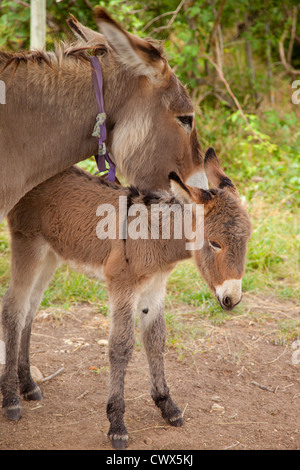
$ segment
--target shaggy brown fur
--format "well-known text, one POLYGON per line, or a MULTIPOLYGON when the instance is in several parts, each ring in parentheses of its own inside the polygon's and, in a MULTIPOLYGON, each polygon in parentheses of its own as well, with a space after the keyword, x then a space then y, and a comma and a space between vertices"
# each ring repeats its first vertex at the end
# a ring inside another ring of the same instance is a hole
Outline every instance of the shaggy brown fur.
POLYGON ((170 175, 172 192, 148 192, 132 187, 126 188, 111 184, 74 167, 52 178, 35 188, 19 201, 8 217, 12 243, 11 283, 3 301, 2 319, 7 351, 7 361, 1 382, 4 408, 9 419, 20 419, 20 403, 17 390, 19 384, 21 393, 27 399, 41 399, 41 393, 30 376, 29 347, 32 321, 40 303, 43 293, 60 263, 65 262, 87 274, 106 280, 109 295, 111 315, 111 328, 109 344, 110 372, 110 382, 107 412, 110 423, 109 435, 115 448, 124 448, 128 436, 124 422, 124 379, 127 365, 131 357, 134 344, 134 314, 138 314, 143 339, 149 363, 151 383, 151 394, 162 415, 171 425, 179 426, 183 424, 181 412, 171 399, 165 378, 163 357, 166 331, 164 315, 164 299, 167 276, 177 262, 192 256, 204 278, 224 308, 229 309, 241 300, 241 291, 236 292, 236 285, 240 285, 244 270, 247 243, 251 232, 251 226, 247 212, 243 209, 237 196, 232 192, 233 184, 219 189, 224 174, 216 157, 211 155, 206 162, 207 171, 218 184, 212 190, 204 190, 186 186, 176 173, 170 175), (126 239, 118 234, 115 239, 98 239, 104 232, 98 231, 99 209, 109 203, 114 209, 119 219, 119 197, 125 197, 125 222, 129 223, 136 218, 130 210, 138 204, 147 211, 149 221, 148 230, 150 235, 153 222, 150 213, 154 207, 161 210, 158 239, 126 239), (174 208, 182 214, 183 204, 192 204, 194 212, 193 230, 201 230, 201 222, 195 216, 198 203, 204 206, 204 246, 200 249, 186 250, 186 238, 175 239, 175 226, 172 224, 169 240, 161 237, 161 229, 169 208, 174 208))

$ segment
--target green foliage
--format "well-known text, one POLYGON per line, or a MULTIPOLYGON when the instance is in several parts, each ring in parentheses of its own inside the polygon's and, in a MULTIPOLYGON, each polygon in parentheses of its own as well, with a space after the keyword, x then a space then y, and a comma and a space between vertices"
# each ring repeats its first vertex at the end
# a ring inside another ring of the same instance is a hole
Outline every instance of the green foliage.
MULTIPOLYGON (((175 67, 178 74, 184 83, 187 83, 195 96, 200 95, 203 78, 212 73, 211 67, 204 58, 204 53, 212 49, 210 44, 212 29, 220 3, 216 1, 209 4, 204 0, 190 0, 183 5, 172 21, 172 13, 178 8, 179 0, 152 0, 148 2, 132 0, 76 0, 63 0, 59 1, 47 0, 47 48, 52 47, 55 40, 72 38, 65 21, 71 12, 87 26, 95 28, 93 17, 93 8, 98 5, 105 7, 115 19, 121 22, 126 29, 141 36, 150 36, 165 41, 165 46, 171 65, 175 67)), ((234 84, 234 94, 243 101, 248 94, 249 71, 245 62, 244 42, 248 40, 255 56, 262 61, 266 62, 266 41, 270 41, 271 51, 271 58, 273 62, 279 61, 278 43, 283 31, 291 29, 291 12, 293 7, 299 3, 295 0, 289 0, 285 2, 267 0, 266 2, 245 0, 226 0, 221 21, 225 76, 234 84), (249 25, 245 28, 245 14, 248 15, 249 25)), ((2 0, 0 8, 0 48, 17 50, 29 47, 29 36, 30 14, 29 3, 2 0)), ((255 88, 257 93, 264 93, 272 84, 266 74, 265 68, 256 67, 255 88)), ((299 55, 299 45, 295 42, 294 47, 293 59, 297 62, 299 55)), ((300 35, 299 24, 295 33, 300 35)), ((211 79, 207 85, 212 86, 211 79)))
POLYGON ((25 38, 29 38, 30 9, 23 6, 13 1, 2 0, 1 4, 0 17, 0 48, 5 48, 17 50, 23 47, 25 38))

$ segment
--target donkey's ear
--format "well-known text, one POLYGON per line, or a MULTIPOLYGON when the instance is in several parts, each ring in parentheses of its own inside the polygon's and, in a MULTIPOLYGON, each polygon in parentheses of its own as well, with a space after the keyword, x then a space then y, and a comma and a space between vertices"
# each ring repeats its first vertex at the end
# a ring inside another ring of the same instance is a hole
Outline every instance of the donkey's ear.
POLYGON ((182 204, 190 204, 194 202, 194 201, 190 192, 186 185, 184 184, 180 178, 175 172, 171 172, 169 175, 169 179, 172 193, 182 204))
POLYGON ((67 20, 67 23, 69 27, 77 38, 81 41, 85 43, 88 43, 92 45, 103 45, 107 44, 107 42, 104 36, 98 32, 94 31, 91 29, 83 25, 71 14, 67 20))
POLYGON ((149 42, 131 34, 125 31, 119 24, 114 21, 102 7, 95 7, 95 19, 98 26, 106 38, 109 44, 117 54, 119 60, 128 68, 134 70, 136 75, 143 75, 153 79, 158 79, 163 80, 163 75, 167 68, 166 63, 161 54, 158 48, 157 48, 149 42))
POLYGON ((237 190, 231 180, 227 177, 220 164, 215 152, 213 148, 209 148, 206 152, 204 162, 205 172, 207 176, 209 182, 213 188, 225 189, 229 191, 235 195, 238 196, 237 190))

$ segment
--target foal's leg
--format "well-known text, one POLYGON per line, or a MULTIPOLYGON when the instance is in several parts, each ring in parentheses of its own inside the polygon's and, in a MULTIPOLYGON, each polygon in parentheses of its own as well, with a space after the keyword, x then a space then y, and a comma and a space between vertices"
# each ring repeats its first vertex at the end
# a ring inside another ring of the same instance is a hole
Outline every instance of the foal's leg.
POLYGON ((164 358, 166 334, 166 326, 164 312, 164 305, 165 289, 167 276, 159 274, 154 277, 146 288, 142 293, 138 305, 138 312, 140 323, 142 339, 146 352, 149 365, 151 384, 151 395, 157 407, 161 410, 162 416, 167 422, 173 426, 183 426, 182 414, 180 410, 170 397, 169 389, 166 382, 164 368, 164 358))
POLYGON ((114 282, 113 289, 109 289, 111 305, 111 328, 109 342, 110 375, 109 394, 107 405, 107 415, 110 422, 110 427, 108 435, 112 441, 113 447, 117 449, 125 449, 128 437, 128 433, 124 423, 125 404, 124 399, 124 382, 127 365, 131 358, 134 345, 134 317, 132 292, 126 291, 123 286, 119 285, 119 288, 114 282))
POLYGON ((26 317, 30 307, 30 298, 34 283, 39 273, 41 258, 43 258, 44 254, 40 240, 27 240, 20 235, 12 238, 11 284, 3 299, 2 316, 2 323, 4 336, 4 340, 6 345, 6 363, 1 380, 1 388, 3 396, 3 406, 9 419, 15 420, 19 420, 21 416, 20 409, 20 403, 18 395, 18 358, 21 336, 26 321, 26 317))
POLYGON ((41 302, 44 292, 52 278, 58 264, 57 258, 53 252, 50 250, 44 260, 40 274, 35 283, 30 298, 30 307, 26 319, 24 328, 22 333, 20 345, 18 367, 18 372, 20 392, 26 400, 41 400, 42 396, 39 388, 35 383, 31 376, 30 369, 30 359, 29 355, 30 351, 30 345, 31 331, 33 320, 41 302))

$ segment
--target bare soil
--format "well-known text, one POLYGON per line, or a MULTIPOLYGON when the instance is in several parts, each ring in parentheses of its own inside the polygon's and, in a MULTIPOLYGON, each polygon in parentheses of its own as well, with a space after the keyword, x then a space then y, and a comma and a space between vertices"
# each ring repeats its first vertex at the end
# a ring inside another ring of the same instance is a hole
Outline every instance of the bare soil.
MULTIPOLYGON (((186 314, 186 320, 195 331, 195 321, 202 334, 195 338, 186 335, 177 347, 168 347, 165 358, 167 380, 174 400, 184 412, 184 427, 173 428, 165 423, 150 397, 147 362, 144 351, 138 343, 126 377, 126 423, 129 434, 128 450, 135 450, 264 449, 300 450, 300 366, 295 359, 300 358, 292 347, 293 338, 283 342, 280 327, 284 322, 299 322, 299 307, 289 302, 281 303, 268 298, 246 296, 244 302, 245 314, 233 316, 228 320, 217 326, 190 313, 186 314)), ((99 340, 108 338, 109 319, 96 312, 91 306, 75 306, 63 316, 52 311, 40 312, 35 321, 32 339, 32 363, 46 377, 64 367, 58 375, 40 384, 44 399, 40 402, 22 402, 22 419, 17 423, 8 421, 4 415, 0 416, 0 449, 17 450, 21 449, 110 450, 111 446, 107 436, 106 400, 108 393, 109 364, 107 346, 98 344, 99 340)), ((180 321, 184 321, 184 312, 180 321)))

